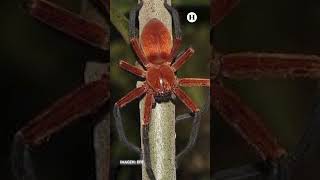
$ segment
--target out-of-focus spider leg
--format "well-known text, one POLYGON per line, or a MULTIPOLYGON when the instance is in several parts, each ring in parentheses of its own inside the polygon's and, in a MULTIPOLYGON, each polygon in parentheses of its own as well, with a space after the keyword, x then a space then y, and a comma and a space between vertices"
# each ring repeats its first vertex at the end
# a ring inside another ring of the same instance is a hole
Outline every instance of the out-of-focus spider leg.
POLYGON ((176 159, 176 165, 177 167, 180 161, 186 153, 190 151, 190 150, 194 145, 196 141, 197 138, 200 125, 200 111, 199 109, 189 96, 182 90, 178 87, 177 86, 174 90, 175 95, 191 110, 194 114, 194 118, 191 131, 189 138, 188 144, 186 146, 177 156, 176 159))
POLYGON ((240 1, 241 0, 212 0, 211 3, 213 14, 212 12, 211 22, 213 25, 214 26, 215 26, 221 22, 224 18, 224 17, 228 15, 232 10, 240 1))
POLYGON ((148 66, 149 62, 145 56, 145 55, 140 45, 138 37, 138 33, 136 27, 136 20, 138 12, 139 12, 143 5, 143 1, 141 0, 139 4, 134 8, 130 11, 129 26, 129 36, 131 45, 134 51, 135 52, 144 68, 148 66))
POLYGON ((32 175, 31 160, 29 154, 29 149, 40 144, 54 134, 69 124, 84 116, 97 112, 102 106, 104 106, 110 97, 108 83, 108 78, 106 74, 100 80, 91 82, 75 90, 57 101, 45 111, 28 123, 16 133, 14 140, 12 152, 12 167, 17 179, 27 178, 35 175, 32 175))
MULTIPOLYGON (((210 87, 210 79, 192 78, 180 78, 179 80, 179 84, 180 86, 189 87, 200 86, 210 87)), ((193 117, 191 113, 187 113, 179 115, 178 115, 176 119, 176 123, 180 122, 184 120, 191 119, 189 118, 193 117)), ((200 112, 203 113, 208 111, 210 106, 210 97, 208 97, 208 99, 205 104, 203 108, 200 112)))
MULTIPOLYGON (((220 114, 231 126, 235 128, 238 132, 249 144, 249 145, 253 146, 263 160, 266 164, 266 166, 262 166, 267 169, 261 172, 267 172, 268 179, 273 180, 277 176, 277 180, 287 180, 288 172, 287 163, 286 165, 287 154, 285 150, 281 147, 271 135, 271 134, 262 123, 262 121, 258 115, 254 112, 249 109, 245 104, 241 102, 240 98, 227 89, 217 84, 212 87, 212 101, 215 108, 220 114)), ((257 176, 256 168, 257 169, 256 165, 250 167, 249 165, 240 169, 228 170, 219 172, 214 177, 218 180, 229 180, 245 178, 248 176, 257 176), (241 174, 243 176, 236 177, 241 174), (241 171, 245 171, 242 174, 241 171)), ((265 177, 266 174, 262 175, 265 177)))
MULTIPOLYGON (((178 50, 181 44, 182 38, 182 33, 181 28, 179 15, 176 9, 169 5, 167 1, 168 0, 165 0, 164 3, 165 8, 166 8, 171 15, 173 22, 174 32, 174 36, 172 49, 170 55, 170 57, 175 57, 178 50)), ((174 58, 170 59, 173 60, 173 59, 174 58)))
POLYGON ((153 104, 155 100, 151 91, 148 91, 145 99, 144 112, 143 116, 142 129, 143 151, 143 158, 145 163, 146 171, 148 175, 151 180, 156 180, 155 176, 153 172, 152 167, 150 153, 149 132, 149 124, 151 117, 151 113, 153 104))
POLYGON ((293 54, 269 53, 263 53, 243 52, 241 53, 234 53, 222 55, 221 60, 222 65, 221 72, 224 77, 236 79, 240 79, 253 77, 257 78, 264 77, 295 78, 297 77, 320 78, 320 57, 315 55, 293 54))
POLYGON ((115 103, 113 111, 114 119, 115 117, 117 131, 121 142, 123 142, 127 147, 135 152, 139 153, 141 156, 141 152, 140 148, 133 144, 129 142, 125 134, 125 132, 123 126, 120 110, 120 108, 122 108, 132 101, 140 97, 147 92, 148 88, 146 84, 145 84, 140 87, 136 88, 131 91, 125 96, 115 103))
POLYGON ((97 47, 103 50, 108 50, 108 36, 106 28, 93 22, 91 22, 84 18, 80 16, 58 6, 46 0, 25 0, 25 6, 28 11, 33 17, 50 26, 61 31, 82 41, 95 47, 97 47))
MULTIPOLYGON (((293 152, 289 153, 288 155, 276 160, 272 161, 264 161, 257 163, 253 164, 249 164, 238 168, 233 168, 225 170, 221 170, 214 174, 214 180, 232 180, 236 179, 238 180, 245 179, 251 177, 264 177, 267 175, 270 180, 288 180, 290 177, 290 169, 292 165, 302 160, 306 153, 310 148, 313 144, 317 143, 318 139, 317 140, 318 131, 320 127, 320 106, 319 102, 315 102, 312 120, 305 130, 303 135, 293 152)), ((315 101, 319 101, 319 96, 315 101)))
POLYGON ((246 105, 241 101, 239 97, 229 90, 217 84, 214 84, 211 89, 212 98, 212 102, 214 107, 217 111, 231 126, 237 130, 240 135, 255 149, 262 159, 267 160, 274 160, 286 155, 285 149, 281 147, 273 137, 269 131, 264 125, 260 117, 246 105))

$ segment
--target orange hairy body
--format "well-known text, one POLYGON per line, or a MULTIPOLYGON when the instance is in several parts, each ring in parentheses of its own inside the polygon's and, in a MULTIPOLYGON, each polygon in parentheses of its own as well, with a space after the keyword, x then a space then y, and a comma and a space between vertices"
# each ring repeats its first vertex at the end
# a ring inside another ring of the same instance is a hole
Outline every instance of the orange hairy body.
POLYGON ((144 27, 141 35, 140 42, 144 53, 146 58, 148 59, 150 63, 155 64, 162 64, 162 63, 170 61, 170 55, 172 47, 172 40, 170 32, 168 30, 163 23, 159 20, 154 18, 149 21, 144 27))

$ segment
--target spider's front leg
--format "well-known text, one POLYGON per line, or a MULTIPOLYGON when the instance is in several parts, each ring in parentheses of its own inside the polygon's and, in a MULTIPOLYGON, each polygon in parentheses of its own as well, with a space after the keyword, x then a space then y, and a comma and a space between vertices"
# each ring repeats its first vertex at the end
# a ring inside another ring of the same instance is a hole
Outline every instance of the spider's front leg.
MULTIPOLYGON (((122 142, 130 149, 140 154, 143 158, 146 166, 146 170, 148 175, 151 180, 155 180, 155 177, 152 169, 151 162, 150 154, 149 133, 149 124, 151 116, 152 106, 154 102, 154 96, 151 90, 148 90, 148 86, 145 82, 141 87, 136 88, 130 92, 125 96, 115 103, 113 112, 115 120, 116 120, 116 126, 119 137, 121 142, 122 142), (143 119, 142 125, 143 145, 144 150, 142 155, 139 147, 128 141, 123 126, 120 110, 120 108, 122 108, 134 100, 142 96, 144 94, 146 94, 143 119)), ((121 64, 120 62, 120 66, 125 69, 128 70, 125 65, 125 66, 121 66, 122 62, 121 64)), ((128 65, 132 68, 139 69, 131 65, 128 65)), ((132 71, 129 70, 131 73, 132 71)))
POLYGON ((12 153, 12 166, 13 172, 17 179, 32 178, 35 176, 33 172, 31 158, 29 154, 30 148, 37 146, 43 142, 55 133, 56 133, 67 125, 77 120, 81 117, 83 117, 98 111, 103 106, 104 106, 110 97, 108 83, 108 76, 103 76, 100 80, 94 81, 83 86, 71 92, 57 101, 45 111, 38 116, 17 132, 14 138, 12 153))
POLYGON ((194 117, 191 132, 189 138, 188 144, 186 146, 177 156, 176 159, 176 165, 178 165, 181 160, 187 152, 189 152, 194 145, 196 141, 197 138, 200 125, 200 110, 197 106, 192 100, 180 87, 176 87, 174 90, 175 95, 190 109, 193 114, 194 112, 194 117))
MULTIPOLYGON (((178 80, 178 84, 181 86, 190 87, 194 87, 194 86, 198 87, 203 86, 209 87, 210 85, 210 81, 209 79, 195 78, 181 78, 178 80)), ((183 65, 194 53, 195 52, 193 48, 189 47, 191 48, 186 49, 181 55, 177 57, 175 61, 171 66, 174 72, 178 71, 183 65)), ((176 122, 179 122, 183 120, 189 119, 193 116, 190 115, 190 113, 186 113, 178 116, 177 115, 176 122)), ((210 98, 208 98, 208 103, 206 103, 204 108, 203 108, 202 112, 209 110, 210 103, 210 98)))
POLYGON ((155 103, 154 96, 152 90, 149 90, 146 95, 143 116, 142 132, 143 138, 142 137, 143 145, 143 158, 145 163, 146 171, 148 175, 151 180, 156 180, 155 176, 153 172, 152 167, 150 153, 149 132, 149 125, 151 117, 152 108, 154 103, 155 103))
POLYGON ((149 62, 146 57, 139 42, 138 34, 136 26, 136 22, 137 16, 139 12, 143 5, 143 1, 141 0, 139 4, 134 8, 130 11, 129 24, 129 36, 131 45, 137 56, 144 68, 146 68, 149 64, 149 62))
MULTIPOLYGON (((194 145, 197 138, 198 133, 200 125, 200 110, 192 100, 180 87, 176 87, 173 91, 176 96, 190 109, 192 113, 194 113, 192 129, 190 134, 189 141, 186 147, 178 154, 176 159, 177 163, 176 164, 178 165, 180 161, 187 152, 191 150, 191 149, 194 145)), ((194 78, 181 78, 179 79, 178 80, 178 86, 191 87, 195 86, 200 87, 210 87, 210 79, 194 78)), ((180 69, 185 62, 194 54, 194 52, 193 48, 189 48, 183 52, 179 57, 177 57, 175 61, 171 66, 174 72, 175 72, 180 69)), ((189 114, 184 114, 177 117, 178 121, 191 117, 189 114)))
POLYGON ((181 28, 179 15, 176 9, 169 5, 167 1, 168 0, 165 0, 164 3, 165 8, 168 10, 171 15, 173 21, 174 33, 173 45, 171 50, 170 57, 175 57, 176 54, 181 44, 182 38, 182 33, 181 28))
MULTIPOLYGON (((210 79, 196 78, 181 78, 178 80, 178 84, 183 87, 210 87, 210 79)), ((179 115, 176 118, 176 123, 186 120, 188 120, 193 117, 191 113, 187 113, 179 115)), ((205 113, 209 111, 210 107, 210 94, 209 94, 206 102, 203 107, 200 111, 201 113, 205 113)))
POLYGON ((195 52, 193 48, 190 47, 184 51, 181 55, 176 58, 174 63, 170 66, 173 68, 174 72, 178 71, 186 61, 190 59, 190 58, 194 53, 195 52))
POLYGON ((129 142, 125 134, 125 132, 123 126, 121 114, 120 109, 127 105, 127 104, 140 97, 147 92, 148 89, 147 84, 145 84, 140 87, 136 88, 131 91, 125 96, 116 102, 114 106, 113 112, 116 123, 116 126, 119 137, 121 142, 123 142, 127 147, 135 152, 139 153, 141 156, 141 152, 140 148, 133 144, 129 142))

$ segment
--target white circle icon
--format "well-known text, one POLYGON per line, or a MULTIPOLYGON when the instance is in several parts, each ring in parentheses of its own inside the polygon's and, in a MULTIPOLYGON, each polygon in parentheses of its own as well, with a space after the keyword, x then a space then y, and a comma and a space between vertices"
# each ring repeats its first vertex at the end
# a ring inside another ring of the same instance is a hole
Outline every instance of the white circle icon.
POLYGON ((187 20, 191 23, 192 23, 196 22, 197 18, 197 14, 193 12, 189 12, 187 15, 187 20))

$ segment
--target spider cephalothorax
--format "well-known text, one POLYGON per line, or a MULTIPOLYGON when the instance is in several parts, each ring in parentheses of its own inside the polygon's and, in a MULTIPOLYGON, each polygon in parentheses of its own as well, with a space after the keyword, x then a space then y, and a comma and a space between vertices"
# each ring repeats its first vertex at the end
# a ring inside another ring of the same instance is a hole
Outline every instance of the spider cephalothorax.
POLYGON ((155 98, 159 99, 172 96, 171 95, 171 93, 176 86, 177 84, 175 75, 171 68, 168 64, 164 64, 162 65, 158 65, 153 67, 153 66, 147 69, 146 77, 146 81, 150 89, 154 92, 155 96, 155 98))
MULTIPOLYGON (((136 88, 115 103, 114 110, 114 115, 116 120, 116 124, 120 139, 122 141, 129 147, 139 153, 141 149, 132 144, 127 140, 124 132, 120 113, 120 109, 132 101, 142 96, 145 96, 145 100, 144 113, 142 122, 143 126, 143 136, 148 136, 148 129, 151 115, 151 111, 154 103, 171 100, 174 95, 183 102, 194 115, 193 127, 188 144, 184 150, 177 155, 177 160, 185 154, 194 144, 196 139, 199 126, 199 109, 189 96, 180 88, 180 86, 184 87, 201 86, 210 87, 210 79, 190 78, 178 78, 175 74, 192 55, 195 51, 191 48, 188 48, 178 56, 175 56, 181 41, 181 35, 180 24, 177 11, 165 2, 164 5, 173 17, 174 31, 174 35, 173 40, 168 29, 159 19, 153 18, 143 28, 140 39, 139 38, 135 29, 136 22, 135 22, 137 13, 142 8, 142 2, 134 9, 130 12, 130 43, 138 58, 142 68, 131 65, 125 61, 121 60, 119 65, 123 69, 132 73, 133 74, 145 79, 141 86, 136 88)), ((143 140, 144 147, 148 147, 144 150, 145 155, 143 156, 146 163, 146 168, 150 179, 155 179, 151 168, 150 155, 148 154, 149 146, 148 137, 144 137, 143 140)))

